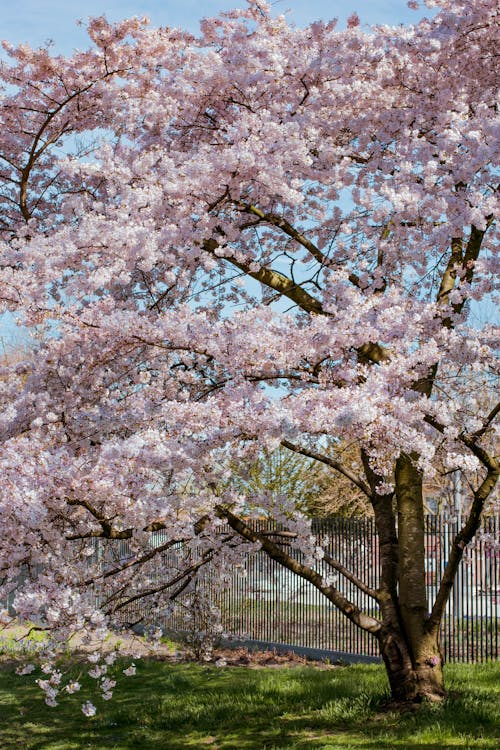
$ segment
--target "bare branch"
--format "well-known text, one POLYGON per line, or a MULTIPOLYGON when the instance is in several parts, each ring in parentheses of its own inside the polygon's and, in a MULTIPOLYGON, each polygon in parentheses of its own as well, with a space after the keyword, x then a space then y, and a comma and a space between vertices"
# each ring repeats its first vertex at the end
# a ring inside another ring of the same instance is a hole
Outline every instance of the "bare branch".
POLYGON ((90 585, 100 579, 105 579, 113 576, 126 570, 146 562, 177 544, 185 542, 185 539, 174 539, 164 544, 154 548, 145 554, 128 561, 95 577, 86 580, 84 585, 90 585))
POLYGON ((323 559, 328 565, 338 572, 364 593, 379 602, 380 597, 378 592, 368 586, 360 579, 339 562, 326 553, 325 552, 323 559))
POLYGON ((474 498, 469 515, 465 524, 458 533, 453 541, 449 555, 448 563, 443 574, 437 595, 426 627, 429 632, 437 632, 452 589, 456 574, 466 546, 471 542, 480 526, 482 510, 486 501, 493 491, 500 476, 500 463, 488 456, 490 467, 483 481, 474 493, 474 498))
MULTIPOLYGON (((180 582, 184 582, 187 577, 188 580, 182 590, 188 585, 197 571, 211 560, 215 550, 208 550, 199 561, 193 564, 160 586, 140 592, 134 595, 121 600, 113 606, 111 611, 115 612, 125 607, 134 602, 162 592, 180 582)), ((114 594, 109 599, 104 602, 103 607, 113 602, 114 594)), ((174 598, 179 595, 180 591, 176 591, 170 598, 174 598)))
MULTIPOLYGON (((357 587, 361 591, 374 599, 379 600, 379 595, 377 591, 369 587, 349 570, 325 551, 323 561, 338 572, 357 587)), ((278 530, 259 530, 260 535, 270 538, 278 544, 290 546, 290 540, 297 539, 297 534, 293 532, 278 530)))
MULTIPOLYGON (((262 266, 257 270, 250 270, 250 263, 239 261, 231 255, 225 254, 220 256, 215 252, 222 247, 216 239, 212 238, 203 243, 204 250, 219 259, 225 260, 238 268, 247 275, 291 300, 299 307, 309 313, 314 314, 329 315, 324 310, 320 302, 301 286, 282 273, 266 267, 262 266)), ((367 342, 357 349, 361 361, 369 361, 377 364, 390 359, 390 353, 381 345, 374 342, 367 342)))
POLYGON ((500 402, 498 402, 488 415, 481 428, 474 432, 471 436, 475 441, 484 435, 488 428, 500 412, 500 402))
POLYGON ((327 456, 295 444, 287 440, 283 440, 281 444, 290 450, 323 463, 327 465, 340 473, 348 479, 354 484, 371 500, 372 498, 372 493, 370 488, 363 480, 341 464, 341 463, 327 456))
POLYGON ((325 314, 320 302, 282 273, 262 266, 256 271, 250 269, 250 263, 239 261, 231 255, 217 256, 215 251, 221 247, 219 243, 214 238, 203 242, 203 249, 216 257, 227 261, 241 270, 246 274, 258 281, 290 299, 302 309, 310 313, 325 314))

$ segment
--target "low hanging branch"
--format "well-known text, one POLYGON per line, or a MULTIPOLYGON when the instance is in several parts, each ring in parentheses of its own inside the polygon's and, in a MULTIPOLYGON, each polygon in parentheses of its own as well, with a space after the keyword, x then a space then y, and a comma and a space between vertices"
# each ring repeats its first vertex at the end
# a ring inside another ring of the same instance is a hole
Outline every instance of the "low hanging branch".
MULTIPOLYGON (((466 522, 455 537, 452 543, 447 566, 444 571, 438 591, 426 628, 428 632, 435 633, 439 630, 441 620, 453 586, 457 571, 467 545, 472 541, 480 526, 482 513, 485 504, 497 485, 500 475, 500 462, 492 456, 481 446, 477 444, 477 440, 482 436, 495 417, 500 412, 497 405, 487 417, 483 426, 472 436, 462 433, 459 438, 485 467, 486 475, 480 485, 473 493, 473 501, 466 522)), ((444 427, 432 417, 426 417, 426 421, 440 432, 444 434, 444 427)))
MULTIPOLYGON (((268 538, 253 529, 241 519, 236 516, 228 509, 222 506, 218 506, 217 511, 220 517, 225 519, 234 531, 250 542, 260 542, 263 549, 269 557, 313 585, 350 620, 361 629, 376 635, 381 629, 382 625, 380 621, 362 612, 359 608, 340 593, 335 587, 325 584, 323 578, 317 571, 295 559, 284 550, 268 538)), ((370 596, 376 597, 376 593, 370 591, 370 596)))
POLYGON ((202 555, 200 560, 180 572, 180 573, 159 586, 147 589, 131 596, 123 598, 121 594, 115 593, 102 603, 105 610, 108 606, 110 612, 115 612, 122 609, 135 602, 163 592, 171 588, 180 583, 181 585, 168 597, 171 602, 182 593, 193 579, 198 570, 209 563, 212 559, 214 554, 214 550, 208 550, 202 555), (118 603, 114 602, 118 597, 118 603))

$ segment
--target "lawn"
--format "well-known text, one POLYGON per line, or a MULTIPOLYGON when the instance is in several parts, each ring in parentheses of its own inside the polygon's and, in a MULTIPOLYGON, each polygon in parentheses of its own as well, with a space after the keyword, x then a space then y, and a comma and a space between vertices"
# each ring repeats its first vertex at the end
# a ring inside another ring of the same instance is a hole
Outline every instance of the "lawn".
POLYGON ((14 675, 12 663, 0 665, 0 749, 5 750, 109 750, 179 750, 187 748, 214 750, 350 750, 354 748, 379 750, 394 749, 498 748, 500 744, 500 662, 477 665, 448 665, 446 675, 451 696, 443 706, 425 705, 419 712, 400 715, 380 712, 380 703, 387 691, 383 668, 378 665, 360 665, 323 670, 307 667, 250 669, 242 667, 220 668, 187 663, 173 664, 150 660, 139 663, 136 676, 121 680, 110 703, 96 700, 99 712, 89 720, 80 711, 80 703, 90 697, 85 684, 81 694, 66 695, 56 709, 47 709, 32 676, 14 675))

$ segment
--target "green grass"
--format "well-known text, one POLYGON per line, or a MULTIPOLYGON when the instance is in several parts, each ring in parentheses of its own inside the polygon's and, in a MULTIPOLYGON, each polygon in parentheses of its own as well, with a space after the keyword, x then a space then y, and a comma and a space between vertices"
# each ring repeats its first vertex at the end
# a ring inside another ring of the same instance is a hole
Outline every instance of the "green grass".
POLYGON ((0 749, 5 750, 109 750, 182 750, 192 748, 218 750, 350 750, 357 748, 365 750, 474 748, 495 749, 500 746, 500 664, 466 665, 449 665, 445 671, 451 696, 445 704, 423 706, 419 712, 401 715, 380 712, 379 705, 386 695, 386 682, 382 667, 375 665, 359 665, 323 671, 310 667, 286 669, 218 668, 193 664, 174 665, 152 661, 138 663, 137 675, 120 680, 111 703, 95 700, 99 714, 88 720, 80 711, 80 704, 91 697, 86 683, 81 694, 64 696, 58 708, 46 709, 32 675, 23 677, 14 675, 12 665, 0 664, 0 749))

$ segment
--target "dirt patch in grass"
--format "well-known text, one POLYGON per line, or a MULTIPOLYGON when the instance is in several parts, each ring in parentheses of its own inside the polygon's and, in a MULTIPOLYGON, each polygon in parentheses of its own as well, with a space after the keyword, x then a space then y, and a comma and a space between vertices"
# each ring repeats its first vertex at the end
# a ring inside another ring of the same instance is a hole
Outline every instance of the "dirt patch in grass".
POLYGON ((281 653, 275 650, 251 650, 240 647, 232 649, 231 648, 217 649, 214 653, 213 661, 216 665, 225 666, 245 666, 253 669, 274 667, 275 668, 288 668, 310 666, 323 670, 336 668, 337 665, 330 664, 324 661, 312 660, 292 652, 281 653))

